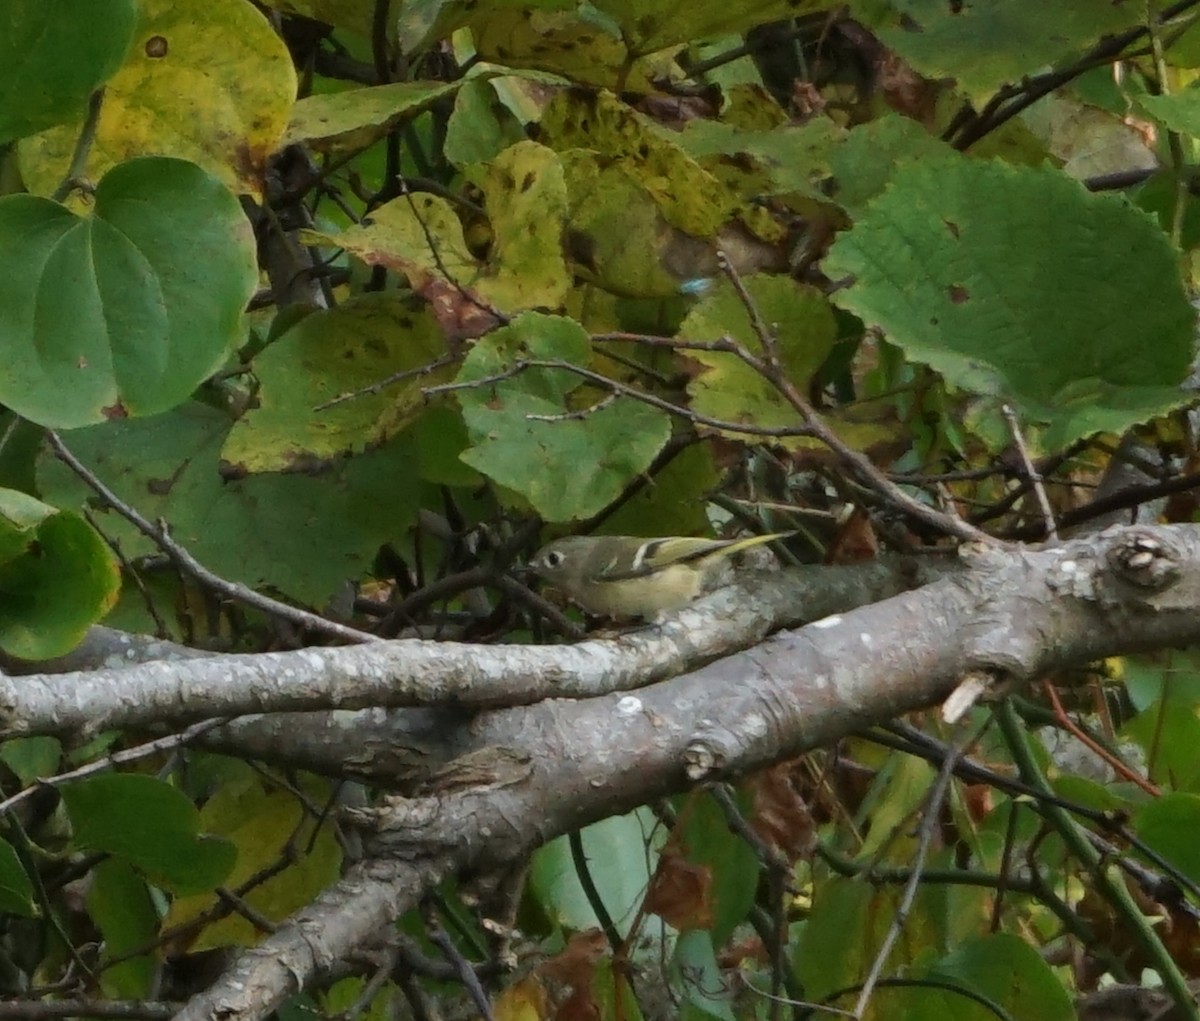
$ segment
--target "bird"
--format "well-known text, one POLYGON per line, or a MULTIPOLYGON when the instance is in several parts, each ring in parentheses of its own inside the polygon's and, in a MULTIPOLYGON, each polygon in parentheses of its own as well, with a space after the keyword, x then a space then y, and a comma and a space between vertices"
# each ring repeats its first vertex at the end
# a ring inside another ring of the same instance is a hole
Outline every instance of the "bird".
POLYGON ((686 606, 714 586, 732 556, 759 545, 790 536, 791 531, 730 539, 713 539, 684 537, 578 536, 560 538, 544 545, 530 561, 530 569, 590 614, 617 619, 647 618, 686 606))

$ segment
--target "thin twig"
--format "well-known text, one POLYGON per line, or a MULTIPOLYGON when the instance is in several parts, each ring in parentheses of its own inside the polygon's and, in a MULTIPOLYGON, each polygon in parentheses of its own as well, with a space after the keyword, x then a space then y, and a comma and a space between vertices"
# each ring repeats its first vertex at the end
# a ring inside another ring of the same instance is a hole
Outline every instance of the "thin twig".
POLYGON ((90 987, 96 984, 96 974, 83 957, 80 949, 64 929, 64 919, 51 900, 31 842, 20 817, 14 814, 3 818, 2 828, 11 846, 11 852, 16 854, 27 875, 32 891, 32 899, 42 917, 64 948, 70 960, 85 976, 90 987))
MULTIPOLYGON (((1174 1001, 1178 1016, 1193 1021, 1200 1021, 1200 1010, 1181 970, 1120 874, 1110 867, 1104 856, 1090 840, 1085 830, 1062 809, 1047 804, 1044 816, 1062 840, 1067 850, 1089 873, 1095 890, 1122 925, 1132 946, 1141 952, 1148 965, 1158 973, 1164 988, 1174 1001)), ((1050 788, 1035 754, 1030 737, 1023 727, 1010 699, 997 706, 996 716, 1003 736, 1023 781, 1041 792, 1049 792, 1050 788)))
MULTIPOLYGON (((709 792, 720 807, 730 829, 751 847, 766 873, 765 895, 769 900, 769 913, 765 913, 764 926, 771 939, 763 939, 764 950, 769 954, 771 973, 771 993, 777 996, 785 987, 790 993, 795 986, 794 976, 788 976, 789 963, 785 954, 787 921, 785 906, 786 884, 790 869, 788 861, 779 849, 761 838, 739 808, 730 789, 725 784, 715 784, 709 792)), ((779 1002, 772 999, 771 1016, 772 1021, 778 1017, 779 1002)))
MULTIPOLYGON (((1011 778, 971 760, 963 759, 954 768, 958 777, 969 782, 986 784, 1011 796, 1026 798, 1034 811, 1045 817, 1051 809, 1061 810, 1115 835, 1125 847, 1148 860, 1174 883, 1194 898, 1200 899, 1200 884, 1179 869, 1106 811, 1098 810, 1056 795, 1048 788, 1039 788, 1011 778)), ((948 746, 907 723, 891 723, 882 731, 878 728, 862 734, 867 740, 939 763, 948 755, 948 746)), ((1110 844, 1097 834, 1084 830, 1094 844, 1104 843, 1103 852, 1139 883, 1144 883, 1145 877, 1141 867, 1130 855, 1117 853, 1110 844)), ((1200 922, 1200 908, 1192 915, 1200 922)))
MULTIPOLYGON (((159 932, 153 939, 131 949, 107 958, 102 962, 101 970, 107 970, 127 961, 154 953, 165 946, 177 944, 216 921, 231 914, 233 910, 228 903, 215 897, 212 904, 184 922, 159 932)), ((243 897, 296 863, 297 859, 293 842, 295 830, 275 860, 245 880, 232 891, 236 897, 243 897)))
POLYGON ((527 606, 548 622, 562 635, 577 641, 586 634, 586 630, 582 625, 566 616, 559 608, 540 595, 507 574, 501 574, 490 582, 500 591, 527 606))
POLYGON ((122 751, 111 753, 68 772, 39 780, 35 784, 0 802, 0 818, 42 787, 56 787, 65 783, 75 781, 114 767, 147 758, 156 754, 186 746, 203 734, 226 722, 225 718, 214 718, 193 724, 181 732, 153 740, 122 751))
MULTIPOLYGON (((749 352, 743 345, 735 344, 733 353, 775 387, 778 393, 792 406, 806 426, 807 433, 817 439, 841 458, 863 484, 914 519, 921 521, 946 534, 964 540, 995 544, 995 539, 964 521, 941 512, 911 496, 893 482, 862 453, 845 442, 829 427, 778 364, 773 365, 749 352)), ((749 301, 748 312, 752 317, 757 316, 752 298, 746 293, 742 301, 749 301)))
POLYGON ((811 436, 811 430, 805 426, 785 427, 762 427, 712 418, 618 382, 598 373, 564 360, 550 359, 528 359, 517 362, 507 370, 471 381, 456 382, 423 389, 423 393, 427 398, 442 393, 488 386, 514 377, 531 368, 557 369, 570 372, 595 385, 646 404, 700 425, 723 431, 776 438, 811 436))
POLYGON ((632 343, 678 351, 703 351, 719 353, 737 353, 737 344, 727 337, 723 337, 715 341, 701 341, 664 337, 656 335, 618 331, 591 334, 589 339, 593 342, 632 343))
POLYGON ((353 399, 378 393, 390 386, 408 379, 427 375, 454 364, 458 359, 457 355, 449 354, 434 361, 420 366, 399 371, 385 378, 361 388, 338 395, 312 409, 315 412, 320 412, 353 399))
POLYGON ((379 952, 379 956, 371 975, 365 982, 352 1003, 338 1015, 333 1015, 333 1021, 353 1021, 366 1013, 384 987, 400 960, 400 949, 394 945, 385 948, 379 952))
POLYGON ((177 1013, 183 1006, 181 1002, 148 1000, 107 1000, 84 998, 56 999, 5 999, 0 1000, 0 1019, 20 1019, 24 1021, 41 1021, 47 1019, 90 1017, 109 1019, 132 1019, 136 1021, 166 1021, 177 1013))
MULTIPOLYGON (((953 141, 954 147, 962 151, 1037 101, 1094 67, 1108 65, 1120 55, 1128 58, 1132 54, 1122 54, 1126 48, 1149 31, 1149 26, 1144 24, 1117 35, 1104 38, 1076 62, 1063 70, 1051 72, 1025 80, 1018 86, 1006 86, 998 91, 979 114, 960 126, 961 130, 953 141)), ((1183 0, 1153 16, 1159 25, 1166 23, 1197 4, 1200 0, 1183 0)))
POLYGON ((24 420, 20 415, 10 411, 9 413, 11 417, 3 432, 0 436, 0 453, 5 448, 15 434, 17 429, 24 420))
POLYGON ((493 317, 499 325, 507 325, 512 318, 484 301, 465 286, 450 272, 443 259, 437 243, 430 229, 418 210, 407 180, 401 176, 397 176, 399 191, 406 198, 411 211, 425 238, 426 245, 440 274, 455 290, 462 299, 476 309, 493 317))
POLYGON ((911 867, 912 871, 885 937, 860 992, 853 1014, 854 1018, 861 1019, 865 1014, 875 987, 879 982, 888 958, 901 933, 920 887, 924 864, 938 827, 941 810, 948 792, 955 768, 965 751, 979 736, 978 732, 966 735, 948 749, 927 799, 924 813, 918 831, 917 843, 911 867))
POLYGON ((170 641, 170 632, 147 588, 140 572, 124 554, 119 542, 100 527, 91 508, 83 507, 83 515, 87 521, 106 544, 117 559, 123 571, 130 577, 141 596, 147 612, 155 623, 155 637, 170 641))
POLYGON ((247 904, 244 899, 226 888, 218 886, 213 892, 216 896, 233 914, 237 914, 251 924, 255 929, 264 934, 269 934, 277 931, 278 926, 264 915, 247 904))
POLYGON ((377 625, 377 631, 384 635, 394 634, 403 626, 411 622, 414 614, 431 604, 477 587, 495 584, 520 551, 535 535, 539 525, 537 519, 529 519, 501 544, 496 547, 491 563, 480 563, 464 570, 436 579, 408 595, 394 607, 377 625))
POLYGON ((1163 793, 1161 789, 1127 765, 1080 727, 1071 718, 1064 706, 1053 682, 1047 679, 1042 682, 1043 689, 1051 703, 1055 716, 1063 728, 1077 740, 1099 757, 1123 779, 1138 786, 1151 797, 1161 797, 1163 793))
POLYGON ((130 505, 125 503, 69 450, 55 430, 48 430, 46 436, 57 457, 70 467, 77 476, 115 511, 162 549, 180 568, 204 586, 222 596, 251 606, 268 614, 347 642, 360 643, 378 641, 376 636, 326 619, 317 615, 269 598, 240 583, 231 582, 214 574, 202 565, 170 536, 165 522, 151 523, 130 505))
POLYGON ((1001 407, 1001 412, 1005 420, 1022 463, 1025 474, 1031 486, 1043 517, 1047 537, 1053 543, 1058 542, 1058 533, 1052 509, 1046 493, 1042 478, 1029 455, 1016 414, 1011 405, 1004 403, 1001 407))
POLYGON ((553 414, 536 414, 530 413, 525 415, 526 421, 551 422, 578 421, 599 413, 609 407, 619 399, 620 395, 615 392, 610 392, 595 403, 584 408, 553 414))
POLYGON ((454 967, 458 978, 467 990, 476 1008, 484 1021, 495 1021, 495 1015, 492 1010, 490 1000, 480 981, 473 966, 458 949, 447 932, 439 926, 429 926, 427 933, 430 941, 439 948, 454 967))
POLYGON ((615 957, 620 960, 625 954, 625 942, 601 897, 592 877, 580 830, 573 830, 568 835, 569 848, 576 875, 588 903, 594 913, 615 957))
POLYGON ((782 370, 776 335, 763 318, 757 303, 749 293, 735 268, 724 251, 718 249, 716 256, 718 266, 730 282, 749 316, 752 328, 760 343, 767 365, 778 372, 782 370))

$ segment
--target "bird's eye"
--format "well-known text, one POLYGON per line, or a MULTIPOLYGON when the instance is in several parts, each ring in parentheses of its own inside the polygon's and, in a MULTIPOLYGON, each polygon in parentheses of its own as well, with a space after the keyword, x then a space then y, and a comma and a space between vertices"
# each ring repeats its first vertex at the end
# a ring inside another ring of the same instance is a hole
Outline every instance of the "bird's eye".
POLYGON ((555 550, 551 550, 546 553, 544 557, 544 563, 546 567, 553 569, 557 569, 563 564, 565 557, 561 551, 555 550))

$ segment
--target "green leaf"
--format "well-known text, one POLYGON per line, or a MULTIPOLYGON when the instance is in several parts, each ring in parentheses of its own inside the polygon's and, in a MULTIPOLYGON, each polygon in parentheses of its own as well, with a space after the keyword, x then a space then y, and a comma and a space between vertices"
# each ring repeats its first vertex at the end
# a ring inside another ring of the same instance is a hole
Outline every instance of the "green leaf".
POLYGON ((137 15, 136 0, 59 0, 53 4, 37 0, 0 0, 0 23, 5 27, 0 36, 0 145, 51 126, 82 117, 84 105, 91 92, 110 77, 120 65, 131 40, 137 15))
POLYGON ((1190 714, 1200 705, 1200 650, 1172 650, 1164 652, 1128 656, 1122 658, 1121 676, 1127 697, 1134 708, 1141 711, 1160 701, 1167 703, 1172 713, 1179 712, 1190 714))
POLYGON ((712 912, 712 927, 708 934, 708 948, 723 948, 739 923, 743 923, 754 902, 759 880, 760 866, 756 853, 744 839, 732 830, 716 801, 711 795, 695 792, 680 808, 681 824, 673 835, 688 864, 707 870, 711 880, 707 898, 712 912))
MULTIPOLYGON (((94 870, 87 891, 87 911, 103 937, 105 962, 121 957, 137 948, 151 944, 158 930, 158 915, 144 879, 124 859, 113 857, 99 863, 94 870)), ((101 973, 101 980, 105 994, 112 997, 135 999, 148 996, 157 971, 157 962, 154 954, 142 954, 105 967, 101 973)))
POLYGON ((7 841, 0 839, 0 911, 27 917, 35 917, 38 911, 33 898, 33 884, 15 850, 7 841))
POLYGON ((697 1021, 701 1019, 714 1018, 720 1021, 734 1021, 735 1016, 732 1009, 733 993, 717 960, 714 941, 710 933, 700 930, 693 930, 680 935, 676 944, 672 960, 673 971, 678 971, 675 977, 684 999, 681 1021, 697 1021))
POLYGON ((705 534, 712 526, 707 514, 706 497, 718 486, 721 476, 714 461, 713 451, 708 444, 697 443, 681 451, 654 474, 655 485, 643 487, 623 502, 617 510, 605 519, 602 529, 606 534, 683 535, 705 534))
MULTIPOLYGON (((1028 941, 1007 933, 995 933, 966 940, 937 963, 930 975, 963 986, 986 997, 1013 1017, 1028 1021, 1070 1021, 1076 1016, 1073 1003, 1062 981, 1028 941)), ((955 1016, 964 1017, 968 1001, 960 999, 955 1016)), ((995 1016, 977 1007, 979 1018, 995 1016)))
MULTIPOLYGON (((362 574, 383 542, 404 541, 423 495, 417 479, 417 458, 412 442, 403 437, 361 456, 338 462, 317 476, 265 474, 241 478, 224 478, 219 456, 231 423, 222 412, 193 403, 154 419, 116 422, 72 434, 70 448, 120 495, 152 520, 164 518, 171 523, 173 536, 211 570, 252 586, 272 585, 296 599, 322 605, 344 581, 362 574)), ((45 492, 60 495, 63 502, 88 499, 82 485, 56 461, 45 460, 38 475, 45 492)), ((129 557, 151 553, 153 545, 111 513, 105 517, 104 529, 118 537, 129 557)))
POLYGON ((878 325, 912 359, 930 364, 957 387, 1014 403, 1025 421, 1049 425, 1043 444, 1052 450, 1099 431, 1120 431, 1181 405, 1187 398, 1180 388, 1191 361, 1194 314, 1181 285, 1176 253, 1151 220, 1120 197, 1094 194, 1052 170, 963 161, 950 164, 902 166, 885 192, 869 204, 853 228, 836 242, 824 262, 825 273, 850 284, 833 298, 872 325, 878 325))
POLYGON ((254 358, 253 367, 260 384, 256 406, 234 423, 220 455, 238 469, 250 472, 281 471, 315 471, 343 453, 361 453, 391 437, 420 415, 425 406, 420 388, 448 381, 454 372, 451 366, 417 372, 447 354, 442 333, 431 313, 393 292, 375 292, 351 298, 333 309, 312 312, 254 358), (410 369, 413 375, 376 393, 366 393, 320 411, 313 410, 338 395, 351 393, 410 369))
POLYGON ((1200 882, 1200 844, 1195 840, 1200 824, 1200 796, 1188 793, 1171 793, 1142 805, 1134 815, 1134 829, 1141 839, 1194 882, 1200 882))
MULTIPOLYGON (((390 1021, 401 1012, 398 1008, 402 995, 397 987, 390 981, 379 986, 366 1009, 360 1001, 363 996, 369 993, 366 977, 352 976, 333 982, 320 996, 320 1012, 325 1016, 348 1016, 352 1013, 363 1021, 390 1021)), ((278 1015, 279 1021, 285 1021, 281 1010, 278 1015)), ((494 1009, 499 1005, 497 1000, 493 1005, 494 1009)))
MULTIPOLYGON (((794 950, 798 976, 803 984, 807 995, 819 1002, 834 991, 852 986, 867 974, 878 946, 886 930, 886 923, 880 917, 892 915, 899 893, 867 884, 839 878, 825 882, 816 891, 811 912, 794 950)), ((889 961, 894 964, 898 953, 894 950, 889 961)))
POLYGON ((10 490, 0 490, 0 649, 27 660, 47 659, 68 652, 81 640, 88 627, 104 616, 114 603, 120 588, 120 573, 110 549, 84 519, 71 512, 59 511, 26 495, 10 490))
MULTIPOLYGON (((835 991, 849 989, 861 983, 874 965, 903 893, 898 887, 877 886, 858 879, 837 877, 817 883, 810 915, 792 946, 797 973, 810 1000, 821 1001, 835 991)), ((903 938, 892 947, 882 973, 889 975, 908 971, 944 940, 947 899, 943 893, 931 887, 920 888, 907 917, 903 938)), ((843 998, 832 1005, 849 1008, 854 999, 843 998)), ((976 908, 984 903, 979 897, 976 908)))
POLYGON ((243 310, 258 281, 252 232, 236 200, 220 183, 192 164, 168 158, 145 158, 123 163, 106 176, 97 190, 94 216, 81 218, 51 200, 23 194, 0 198, 0 341, 6 356, 0 364, 0 399, 28 419, 55 427, 75 427, 108 419, 156 414, 181 402, 222 363, 243 337, 243 310))
POLYGON ((421 478, 436 485, 464 488, 481 486, 484 477, 463 462, 461 456, 470 443, 466 427, 457 407, 444 404, 430 406, 415 425, 415 441, 420 463, 421 478))
POLYGON ((1149 762, 1150 779, 1158 783, 1168 783, 1177 790, 1200 792, 1200 764, 1194 752, 1200 744, 1200 720, 1191 706, 1181 707, 1173 698, 1164 702, 1155 702, 1126 723, 1121 732, 1123 737, 1134 741, 1141 747, 1149 762))
POLYGON ((904 857, 912 848, 911 837, 906 835, 907 823, 922 809, 935 778, 934 769, 925 761, 909 755, 892 754, 883 762, 859 807, 855 820, 856 824, 869 831, 856 853, 858 860, 867 861, 877 855, 884 860, 891 862, 904 857))
POLYGON ((1165 95, 1142 94, 1137 96, 1136 105, 1140 110, 1161 123, 1169 129, 1196 137, 1200 136, 1200 88, 1195 83, 1177 93, 1165 95))
POLYGON ((17 777, 23 786, 28 786, 41 779, 52 776, 57 770, 62 757, 62 745, 56 737, 30 737, 28 738, 12 738, 0 744, 0 759, 17 777))
POLYGON ((882 193, 902 166, 915 163, 928 167, 963 159, 950 146, 936 138, 910 118, 894 115, 886 115, 850 129, 842 144, 831 155, 831 169, 836 182, 834 196, 840 205, 857 216, 869 200, 882 193))
POLYGON ((799 126, 772 126, 757 130, 747 130, 725 122, 699 119, 690 121, 680 137, 683 148, 707 170, 733 186, 736 181, 740 192, 762 196, 794 194, 824 202, 829 201, 823 186, 830 173, 830 160, 845 138, 846 132, 827 117, 816 117, 799 126))
POLYGON ((457 382, 477 384, 457 391, 472 443, 461 457, 468 464, 526 498, 546 521, 567 521, 592 515, 614 500, 636 476, 645 471, 670 437, 670 421, 665 414, 628 396, 597 404, 599 396, 578 412, 568 404, 568 396, 581 385, 580 377, 566 369, 531 368, 511 374, 526 360, 559 360, 584 366, 590 358, 587 334, 573 320, 528 312, 480 341, 465 360, 457 382), (531 415, 553 416, 553 421, 530 419, 531 415))
POLYGON ((199 816, 193 803, 175 787, 149 775, 111 773, 64 785, 61 790, 71 822, 75 840, 80 848, 104 851, 121 857, 144 872, 153 881, 182 894, 212 889, 228 876, 236 861, 236 849, 227 840, 199 835, 199 816))
POLYGON ((1014 81, 1083 50, 1103 36, 1139 24, 1145 16, 1145 6, 1118 3, 1098 4, 1091 0, 1061 0, 1049 6, 1032 6, 1025 0, 992 0, 986 3, 948 4, 940 0, 893 0, 885 5, 876 0, 852 0, 850 6, 855 16, 927 79, 953 78, 975 99, 981 99, 1003 84, 1014 81))
MULTIPOLYGON (((655 863, 656 853, 647 848, 647 836, 658 829, 657 821, 648 809, 640 809, 627 815, 608 818, 581 830, 583 848, 589 872, 604 905, 619 931, 626 934, 637 915, 637 908, 644 897, 655 863)), ((534 853, 529 878, 530 890, 540 908, 553 924, 577 931, 598 927, 599 922, 583 891, 569 848, 568 837, 555 839, 534 853)))
POLYGON ((1093 811, 1118 813, 1126 810, 1129 806, 1129 801, 1121 795, 1121 787, 1111 782, 1100 782, 1070 773, 1060 773, 1053 778, 1052 785, 1055 794, 1071 803, 1093 811))
POLYGON ((286 14, 299 15, 332 26, 347 29, 364 37, 370 37, 373 26, 372 7, 363 4, 360 0, 265 0, 265 5, 286 14))
POLYGON ((455 97, 454 107, 446 126, 446 137, 443 150, 445 157, 451 164, 460 168, 494 159, 501 151, 525 137, 523 127, 499 99, 494 82, 484 78, 471 78, 464 82, 455 97))

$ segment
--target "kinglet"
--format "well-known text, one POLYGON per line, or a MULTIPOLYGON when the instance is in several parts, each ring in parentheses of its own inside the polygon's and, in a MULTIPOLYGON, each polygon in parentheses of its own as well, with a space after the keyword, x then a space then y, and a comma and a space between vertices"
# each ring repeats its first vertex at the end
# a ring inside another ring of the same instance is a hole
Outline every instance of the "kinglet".
POLYGON ((567 594, 578 605, 591 614, 619 618, 648 617, 685 606, 706 591, 731 556, 756 545, 784 537, 792 533, 778 533, 738 539, 722 540, 676 537, 588 536, 568 537, 546 544, 531 561, 532 571, 567 594))

